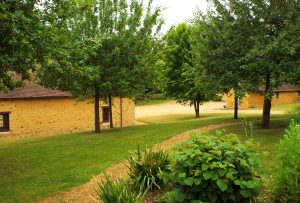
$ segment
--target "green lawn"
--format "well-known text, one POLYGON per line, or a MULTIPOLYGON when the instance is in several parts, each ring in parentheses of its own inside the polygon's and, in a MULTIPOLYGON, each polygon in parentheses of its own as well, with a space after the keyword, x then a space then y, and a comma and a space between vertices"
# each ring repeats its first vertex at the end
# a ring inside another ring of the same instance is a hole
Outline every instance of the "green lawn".
POLYGON ((291 104, 284 104, 276 105, 272 107, 272 110, 279 110, 287 112, 285 113, 293 112, 295 109, 296 108, 300 106, 300 104, 298 103, 295 103, 291 104))
MULTIPOLYGON (((242 125, 232 118, 231 114, 208 114, 196 120, 192 115, 169 115, 145 119, 141 120, 152 124, 141 126, 129 127, 121 129, 106 130, 100 135, 89 132, 40 138, 33 138, 10 141, 0 140, 0 192, 1 202, 31 202, 47 196, 58 194, 74 186, 82 184, 90 180, 93 176, 102 172, 112 164, 117 163, 127 157, 129 150, 136 149, 138 145, 142 147, 151 146, 187 130, 197 128, 211 124, 237 122, 236 126, 226 127, 227 131, 239 133, 243 139, 243 130, 242 125)), ((262 130, 257 127, 255 131, 255 140, 261 143, 261 151, 270 151, 269 155, 261 155, 262 159, 266 166, 264 173, 269 174, 274 164, 273 159, 276 144, 281 136, 284 128, 287 124, 285 117, 278 115, 273 122, 275 129, 269 130, 262 130)), ((261 116, 249 115, 248 118, 258 122, 261 116)))
POLYGON ((160 99, 153 99, 145 100, 141 100, 136 102, 136 106, 152 105, 162 104, 168 102, 169 100, 162 98, 158 98, 160 99))
POLYGON ((8 141, 0 140, 0 193, 1 201, 6 202, 30 202, 46 196, 53 195, 66 190, 71 187, 82 184, 90 180, 93 176, 102 172, 113 163, 117 163, 128 156, 128 150, 136 149, 138 145, 143 146, 149 146, 162 141, 187 130, 215 123, 219 123, 236 122, 232 119, 219 117, 211 114, 211 119, 192 119, 184 121, 160 124, 155 124, 143 126, 129 127, 121 129, 106 130, 100 135, 94 134, 89 132, 40 138, 32 138, 13 141, 8 141))

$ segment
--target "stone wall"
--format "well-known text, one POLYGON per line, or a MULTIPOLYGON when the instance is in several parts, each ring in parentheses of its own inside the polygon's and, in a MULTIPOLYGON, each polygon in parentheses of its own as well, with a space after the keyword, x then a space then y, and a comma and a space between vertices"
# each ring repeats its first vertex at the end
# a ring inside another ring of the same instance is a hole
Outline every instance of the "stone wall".
MULTIPOLYGON (((94 103, 85 101, 81 102, 77 102, 72 98, 41 98, 39 99, 10 99, 0 100, 0 112, 10 112, 10 131, 9 136, 16 137, 29 137, 41 135, 47 135, 85 131, 89 131, 94 129, 94 103)), ((126 98, 122 98, 122 123, 121 120, 121 111, 120 98, 113 98, 113 122, 115 127, 117 127, 126 126, 134 125, 134 110, 135 108, 133 100, 126 98)), ((109 124, 102 124, 102 108, 100 108, 101 129, 109 127, 109 124)), ((103 102, 100 102, 100 107, 109 106, 103 102)))

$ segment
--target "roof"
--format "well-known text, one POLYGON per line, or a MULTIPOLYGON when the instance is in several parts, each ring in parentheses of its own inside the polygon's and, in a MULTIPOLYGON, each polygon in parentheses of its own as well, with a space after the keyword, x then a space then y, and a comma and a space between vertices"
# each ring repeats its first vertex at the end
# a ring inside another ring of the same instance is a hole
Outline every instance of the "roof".
POLYGON ((55 90, 46 88, 32 82, 28 81, 27 81, 23 87, 17 88, 13 90, 6 93, 2 92, 0 92, 0 99, 13 99, 32 98, 42 98, 61 97, 71 97, 71 96, 68 92, 64 92, 59 90, 55 90))
MULTIPOLYGON (((300 85, 284 84, 278 87, 279 88, 274 88, 274 90, 272 91, 277 92, 289 92, 300 91, 300 85)), ((266 87, 261 87, 260 89, 262 92, 265 88, 266 87)))

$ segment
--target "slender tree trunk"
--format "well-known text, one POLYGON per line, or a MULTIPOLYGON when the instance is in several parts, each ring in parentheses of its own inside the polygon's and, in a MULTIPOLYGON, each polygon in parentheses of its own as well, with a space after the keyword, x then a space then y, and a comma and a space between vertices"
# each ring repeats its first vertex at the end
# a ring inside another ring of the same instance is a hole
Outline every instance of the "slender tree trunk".
POLYGON ((238 119, 238 114, 239 102, 238 97, 235 93, 234 100, 234 119, 238 119))
POLYGON ((122 96, 120 96, 120 127, 122 127, 123 123, 122 124, 123 120, 123 103, 122 105, 123 101, 122 96))
POLYGON ((110 124, 110 128, 113 128, 113 121, 112 108, 113 104, 112 106, 112 97, 110 94, 108 100, 109 98, 109 114, 110 124))
POLYGON ((270 114, 272 103, 272 95, 270 89, 271 87, 270 74, 268 71, 266 75, 265 91, 264 102, 263 111, 262 128, 266 129, 270 127, 270 114))
POLYGON ((195 111, 196 118, 199 118, 200 116, 200 102, 198 100, 194 100, 193 102, 195 111))
POLYGON ((94 105, 95 121, 95 133, 100 133, 100 117, 99 104, 100 96, 99 89, 95 84, 95 90, 94 105))

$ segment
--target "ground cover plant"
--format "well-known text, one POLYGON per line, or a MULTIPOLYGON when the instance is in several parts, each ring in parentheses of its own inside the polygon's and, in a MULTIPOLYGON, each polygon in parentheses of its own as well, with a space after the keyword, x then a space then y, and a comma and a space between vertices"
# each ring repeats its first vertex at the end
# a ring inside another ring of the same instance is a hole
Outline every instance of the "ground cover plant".
POLYGON ((260 178, 257 172, 258 163, 256 151, 247 145, 242 144, 235 134, 225 134, 220 131, 214 135, 208 134, 193 135, 190 139, 176 147, 172 157, 173 163, 171 166, 171 173, 165 173, 172 191, 168 194, 170 202, 190 202, 194 201, 209 202, 250 202, 250 200, 257 196, 261 186, 260 178))

